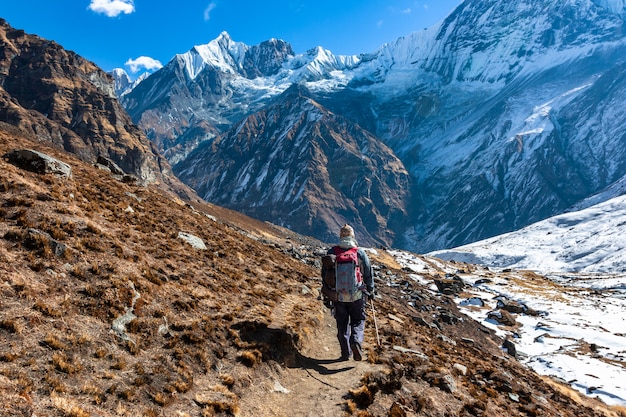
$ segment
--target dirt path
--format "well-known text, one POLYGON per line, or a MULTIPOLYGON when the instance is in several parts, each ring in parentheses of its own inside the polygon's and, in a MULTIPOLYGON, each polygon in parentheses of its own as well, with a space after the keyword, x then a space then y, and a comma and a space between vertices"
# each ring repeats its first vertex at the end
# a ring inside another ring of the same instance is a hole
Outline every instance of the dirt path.
MULTIPOLYGON (((253 387, 257 393, 246 397, 241 404, 241 417, 253 416, 257 417, 262 416, 292 417, 301 416, 332 417, 340 416, 344 410, 345 397, 349 390, 360 386, 360 380, 365 373, 383 369, 380 365, 370 364, 365 356, 360 362, 352 360, 342 362, 337 360, 340 354, 335 322, 329 311, 325 309, 319 330, 299 352, 304 356, 300 366, 291 368, 279 367, 273 371, 272 377, 265 382, 263 387, 253 387)), ((365 343, 376 343, 370 339, 366 336, 365 343)), ((368 317, 366 326, 373 326, 368 317)))

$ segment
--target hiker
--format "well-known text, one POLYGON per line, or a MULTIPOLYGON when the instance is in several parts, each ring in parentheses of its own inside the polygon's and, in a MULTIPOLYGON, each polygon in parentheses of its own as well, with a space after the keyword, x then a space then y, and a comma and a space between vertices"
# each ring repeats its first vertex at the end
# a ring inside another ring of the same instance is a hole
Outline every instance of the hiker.
MULTIPOLYGON (((352 357, 357 361, 362 360, 362 352, 365 322, 365 308, 368 297, 374 297, 374 285, 371 265, 368 257, 364 250, 358 247, 353 228, 347 224, 340 229, 340 240, 337 245, 328 250, 327 255, 334 255, 336 288, 324 293, 331 301, 330 305, 333 309, 337 325, 337 335, 341 350, 340 360, 345 361, 352 357), (352 258, 353 262, 347 260, 352 258), (344 278, 348 274, 348 279, 344 278)), ((322 267, 322 277, 324 282, 327 269, 322 267)))

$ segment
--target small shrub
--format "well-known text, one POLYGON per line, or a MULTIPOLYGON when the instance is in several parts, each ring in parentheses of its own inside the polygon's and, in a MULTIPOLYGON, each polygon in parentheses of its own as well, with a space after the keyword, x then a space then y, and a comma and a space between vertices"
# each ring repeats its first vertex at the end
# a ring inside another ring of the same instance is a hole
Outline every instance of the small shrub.
POLYGON ((82 366, 76 359, 72 360, 64 353, 55 353, 52 358, 52 361, 56 369, 61 372, 71 375, 76 373, 82 370, 82 366))
POLYGON ((226 387, 231 388, 234 386, 235 382, 235 378, 228 374, 222 374, 224 375, 220 375, 222 382, 226 387))
POLYGON ((119 398, 128 401, 132 401, 136 398, 137 394, 136 390, 133 388, 128 388, 119 392, 118 395, 119 398))
POLYGON ((112 365, 111 364, 111 368, 117 370, 121 370, 125 369, 127 364, 124 358, 120 356, 114 358, 114 361, 112 365))
POLYGON ((0 320, 0 328, 8 331, 12 333, 19 334, 22 332, 22 327, 17 320, 13 319, 3 319, 5 320, 0 320))
POLYGON ((244 351, 238 358, 240 362, 249 367, 253 367, 259 363, 261 362, 261 358, 262 356, 261 352, 258 350, 255 350, 251 351, 244 351))
POLYGON ((59 393, 64 393, 68 391, 68 390, 67 386, 63 383, 63 381, 54 374, 53 373, 49 373, 44 377, 44 381, 50 386, 52 392, 59 393))
POLYGON ((39 299, 35 304, 34 303, 33 309, 49 317, 51 317, 58 318, 62 316, 62 313, 58 310, 48 305, 39 299))
POLYGON ((83 346, 90 346, 93 341, 92 337, 88 334, 82 334, 78 339, 77 341, 76 341, 78 345, 83 346))
POLYGON ((95 351, 94 353, 94 357, 101 359, 105 357, 108 353, 108 351, 106 348, 102 347, 98 347, 95 351))
POLYGON ((104 252, 103 242, 101 238, 99 237, 88 237, 81 240, 82 244, 83 247, 89 250, 96 252, 104 252))
POLYGON ((163 407, 167 405, 173 400, 172 396, 166 393, 160 392, 158 392, 154 394, 150 394, 150 398, 151 398, 153 402, 162 407, 163 407))
POLYGON ((94 384, 88 383, 83 386, 81 390, 83 394, 92 395, 95 404, 100 405, 104 403, 106 399, 106 395, 102 389, 94 384))
POLYGON ((59 339, 56 335, 50 333, 46 335, 46 336, 42 343, 43 344, 48 347, 54 350, 59 350, 63 351, 68 349, 68 346, 59 339))
POLYGON ((52 395, 51 397, 54 407, 63 412, 66 417, 90 417, 90 413, 86 411, 73 401, 71 400, 62 398, 56 395, 52 395))
POLYGON ((349 391, 350 394, 357 406, 361 409, 365 409, 371 405, 374 401, 374 397, 377 390, 375 389, 371 389, 369 385, 364 385, 359 388, 349 391))
POLYGON ((14 353, 8 352, 3 352, 5 353, 0 353, 0 362, 6 362, 8 363, 13 362, 19 358, 21 356, 19 355, 14 353))

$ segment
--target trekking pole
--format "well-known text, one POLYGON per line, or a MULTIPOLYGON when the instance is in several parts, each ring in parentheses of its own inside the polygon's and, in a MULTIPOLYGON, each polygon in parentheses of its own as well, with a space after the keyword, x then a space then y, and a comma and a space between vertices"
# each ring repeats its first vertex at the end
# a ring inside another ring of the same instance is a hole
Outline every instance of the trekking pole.
POLYGON ((370 302, 372 310, 375 328, 376 331, 377 345, 379 347, 381 346, 379 334, 376 317, 374 305, 373 303, 373 299, 370 298, 370 302))

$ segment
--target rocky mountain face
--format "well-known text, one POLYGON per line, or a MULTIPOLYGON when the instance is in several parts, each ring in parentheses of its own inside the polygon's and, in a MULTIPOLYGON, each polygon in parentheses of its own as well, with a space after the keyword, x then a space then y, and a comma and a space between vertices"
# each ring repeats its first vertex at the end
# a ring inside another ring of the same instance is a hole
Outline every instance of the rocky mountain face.
POLYGON ((4 20, 0 23, 0 121, 15 126, 28 135, 40 141, 72 153, 87 162, 110 161, 141 184, 161 184, 189 196, 194 194, 172 175, 169 163, 158 154, 155 147, 132 121, 116 97, 112 78, 92 63, 55 43, 10 27, 4 20))
MULTIPOLYGON (((399 107, 392 101, 383 104, 395 116, 377 129, 418 180, 426 210, 407 237, 409 246, 429 249, 454 246, 519 228, 563 211, 573 204, 609 185, 624 175, 622 151, 624 114, 615 103, 624 103, 626 93, 615 77, 623 68, 624 44, 622 16, 591 2, 542 2, 504 3, 464 2, 436 31, 435 48, 414 64, 418 72, 434 76, 441 87, 436 90, 421 81, 412 92, 400 96, 405 103, 412 98, 418 102, 418 112, 399 107)), ((401 57, 411 39, 404 39, 394 45, 392 55, 401 57)), ((402 65, 408 68, 412 65, 404 60, 402 65)))
POLYGON ((245 118, 219 139, 200 147, 185 160, 174 166, 174 172, 186 183, 193 187, 204 199, 225 207, 244 206, 247 214, 331 242, 336 241, 339 228, 346 222, 352 222, 362 244, 374 246, 391 244, 394 240, 394 231, 401 230, 408 215, 411 179, 402 163, 389 148, 370 133, 344 118, 329 111, 312 99, 306 89, 294 85, 277 98, 273 104, 245 118))
MULTIPOLYGON (((243 59, 257 49, 233 41, 226 35, 177 57, 126 95, 123 100, 132 117, 182 170, 191 152, 203 141, 220 143, 237 135, 233 132, 245 118, 273 105, 273 100, 293 83, 304 84, 319 105, 361 127, 389 147, 410 173, 413 188, 401 190, 410 202, 410 215, 393 223, 402 225, 402 230, 393 230, 393 245, 421 252, 455 246, 514 230, 558 213, 610 185, 626 174, 626 161, 623 149, 625 113, 621 109, 626 97, 623 80, 626 51, 624 4, 620 1, 569 0, 558 2, 527 0, 519 2, 467 0, 437 26, 405 36, 371 54, 338 57, 320 47, 297 56, 283 43, 275 40, 264 45, 276 52, 253 55, 259 59, 243 59)), ((231 199, 228 206, 254 215, 247 201, 231 199)), ((281 219, 296 230, 309 230, 304 222, 281 219)), ((225 188, 211 192, 212 197, 229 191, 225 188)), ((200 176, 192 180, 196 187, 204 181, 200 176)), ((347 221, 366 224, 359 216, 347 221)), ((332 231, 324 230, 316 236, 326 236, 332 231)))

